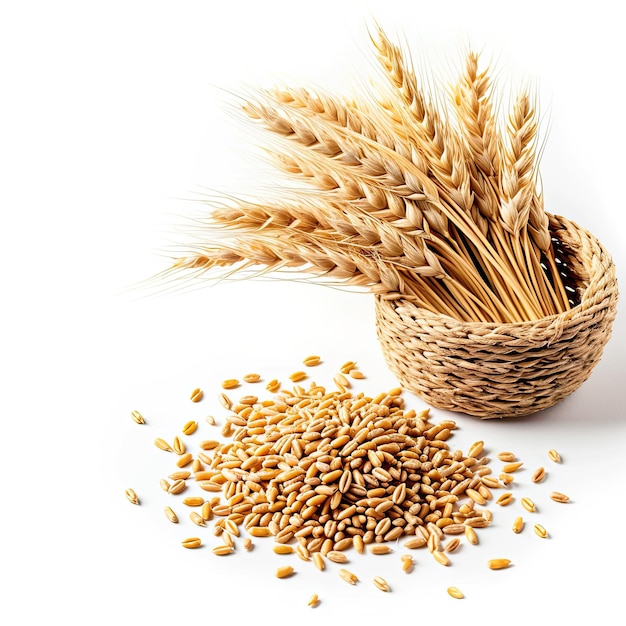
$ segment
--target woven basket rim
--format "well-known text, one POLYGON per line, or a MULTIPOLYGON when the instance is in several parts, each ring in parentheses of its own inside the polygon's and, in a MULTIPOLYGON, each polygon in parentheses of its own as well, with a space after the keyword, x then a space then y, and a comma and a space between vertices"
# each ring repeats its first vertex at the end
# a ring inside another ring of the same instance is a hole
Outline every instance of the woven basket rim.
MULTIPOLYGON (((536 319, 513 322, 500 322, 490 321, 480 322, 460 320, 446 314, 432 311, 418 306, 400 294, 389 294, 379 293, 374 295, 380 303, 386 302, 397 311, 402 308, 410 312, 411 316, 429 320, 435 320, 449 327, 469 329, 500 329, 544 327, 548 327, 570 321, 587 311, 590 307, 590 297, 596 290, 596 282, 594 278, 611 274, 612 281, 617 290, 614 265, 612 259, 600 242, 594 235, 576 223, 562 216, 547 214, 552 218, 573 229, 584 234, 602 251, 605 262, 599 264, 588 280, 580 283, 585 287, 580 296, 580 302, 568 310, 536 319)), ((597 259, 598 254, 592 254, 597 259)))

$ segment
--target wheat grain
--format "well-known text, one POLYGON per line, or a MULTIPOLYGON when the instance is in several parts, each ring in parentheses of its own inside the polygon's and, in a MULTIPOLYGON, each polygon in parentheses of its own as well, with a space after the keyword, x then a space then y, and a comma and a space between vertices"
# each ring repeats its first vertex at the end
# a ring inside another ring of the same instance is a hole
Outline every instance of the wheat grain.
POLYGON ((135 410, 131 412, 131 416, 133 420, 134 421, 138 424, 143 425, 141 424, 145 424, 145 420, 142 414, 138 411, 135 410))

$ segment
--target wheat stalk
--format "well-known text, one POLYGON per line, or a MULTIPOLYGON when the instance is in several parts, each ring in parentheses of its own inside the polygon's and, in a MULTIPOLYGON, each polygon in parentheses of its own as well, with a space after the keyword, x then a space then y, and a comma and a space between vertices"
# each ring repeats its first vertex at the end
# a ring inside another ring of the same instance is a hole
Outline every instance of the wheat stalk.
POLYGON ((537 142, 538 130, 536 110, 528 93, 523 93, 515 100, 504 132, 498 127, 492 84, 486 71, 478 71, 478 55, 470 51, 447 108, 429 95, 401 50, 379 28, 371 38, 387 84, 376 86, 373 98, 344 99, 316 90, 299 87, 260 91, 242 105, 245 113, 269 132, 268 150, 279 169, 296 181, 304 181, 309 188, 284 188, 281 200, 247 202, 236 198, 229 205, 213 206, 207 218, 196 224, 197 243, 191 245, 170 271, 231 277, 250 271, 264 273, 296 269, 320 279, 413 299, 420 306, 464 320, 506 322, 533 319, 565 309, 570 305, 554 260, 548 222, 538 190, 537 142))

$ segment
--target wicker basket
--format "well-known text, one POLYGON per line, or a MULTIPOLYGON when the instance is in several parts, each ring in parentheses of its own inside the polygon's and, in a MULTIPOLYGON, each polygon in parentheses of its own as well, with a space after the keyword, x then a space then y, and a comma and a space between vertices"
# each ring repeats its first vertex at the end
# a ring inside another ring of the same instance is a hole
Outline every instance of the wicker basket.
POLYGON ((433 407, 483 418, 517 417, 532 414, 554 405, 577 389, 589 377, 610 337, 618 299, 618 288, 612 259, 593 235, 562 217, 550 216, 550 227, 554 238, 557 260, 566 268, 576 305, 569 311, 534 321, 509 324, 463 322, 419 308, 407 300, 376 296, 376 314, 377 334, 387 365, 405 389, 416 394, 433 407))

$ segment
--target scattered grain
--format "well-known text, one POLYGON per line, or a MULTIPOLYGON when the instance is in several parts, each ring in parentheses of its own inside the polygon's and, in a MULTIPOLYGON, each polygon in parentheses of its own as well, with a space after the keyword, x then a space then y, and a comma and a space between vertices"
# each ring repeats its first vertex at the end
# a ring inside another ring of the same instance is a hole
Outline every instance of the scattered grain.
POLYGON ((532 482, 537 483, 538 483, 544 480, 546 476, 545 468, 543 467, 539 467, 533 473, 531 477, 532 482))
POLYGON ((192 401, 196 403, 203 399, 203 391, 199 388, 195 388, 192 392, 190 397, 192 401))
POLYGON ((515 461, 516 457, 514 453, 509 451, 503 451, 498 454, 497 457, 500 461, 508 463, 515 461))
POLYGON ((547 538, 548 534, 546 529, 541 525, 539 524, 535 524, 534 526, 534 530, 537 535, 541 538, 547 538))
POLYGON ((276 577, 281 579, 289 577, 293 575, 294 573, 294 568, 291 566, 287 565, 279 567, 276 571, 276 577))
POLYGON ((536 512, 536 506, 534 502, 529 498, 524 496, 521 500, 521 502, 522 506, 529 512, 536 512))
POLYGON ((178 523, 178 518, 176 514, 171 508, 171 507, 167 506, 164 510, 166 516, 169 521, 173 523, 178 523))
POLYGON ((243 376, 243 378, 244 382, 249 383, 256 383, 260 381, 261 380, 261 376, 259 374, 255 373, 248 373, 243 376))
POLYGON ((183 441, 177 436, 176 436, 173 441, 172 446, 173 450, 176 454, 181 455, 185 454, 186 450, 186 447, 183 441))
POLYGON ((318 606, 320 602, 319 596, 317 594, 313 594, 310 598, 308 602, 308 606, 314 608, 318 606))
POLYGON ((510 492, 506 492, 502 494, 497 498, 496 503, 497 504, 501 506, 506 506, 512 503, 514 500, 513 494, 510 492))
POLYGON ((140 504, 139 498, 134 490, 130 488, 126 489, 125 494, 127 498, 132 504, 136 505, 140 504))
POLYGON ((206 526, 206 520, 199 514, 195 511, 190 512, 190 518, 193 523, 197 525, 202 527, 206 526))
POLYGON ((548 453, 548 456, 550 460, 556 463, 560 463, 561 461, 561 457, 559 453, 554 449, 550 449, 548 453))
POLYGON ((565 494, 558 492, 555 491, 550 493, 550 498, 554 501, 560 503, 565 503, 569 502, 570 498, 565 494))
POLYGON ((197 429, 198 425, 197 421, 196 421, 191 420, 184 424, 184 425, 182 429, 183 434, 188 435, 190 435, 194 433, 197 429))
POLYGON ((464 594, 456 587, 449 587, 447 590, 448 594, 452 597, 456 599, 462 599, 464 598, 464 594))
POLYGON ((134 421, 138 424, 145 424, 145 420, 141 413, 135 410, 131 412, 131 416, 134 421))
POLYGON ((312 555, 313 562, 315 566, 318 570, 323 571, 325 568, 325 561, 323 556, 321 552, 314 552, 312 555))
POLYGON ((169 443, 167 443, 164 439, 160 438, 156 438, 158 439, 155 439, 154 444, 160 449, 168 452, 172 452, 173 450, 169 443))
POLYGON ((504 474, 510 474, 517 471, 519 469, 523 466, 523 462, 519 461, 510 463, 504 465, 502 469, 504 474))
POLYGON ((190 507, 199 507, 203 505, 205 501, 203 497, 197 496, 190 496, 183 499, 183 504, 190 507))
POLYGON ((352 585, 356 585, 359 580, 357 576, 353 573, 346 569, 341 568, 338 573, 341 578, 345 581, 352 585))
POLYGON ((289 377, 290 380, 295 383, 299 382, 307 378, 307 373, 303 371, 294 371, 289 377))
POLYGON ((373 580, 375 586, 380 590, 384 592, 388 592, 390 591, 390 587, 386 580, 380 576, 376 576, 373 580))
POLYGON ((521 516, 515 518, 512 528, 514 533, 518 534, 523 530, 524 524, 523 518, 521 516))
POLYGON ((193 549, 199 548, 202 544, 202 542, 200 538, 196 537, 191 537, 186 539, 181 542, 184 548, 193 549))

